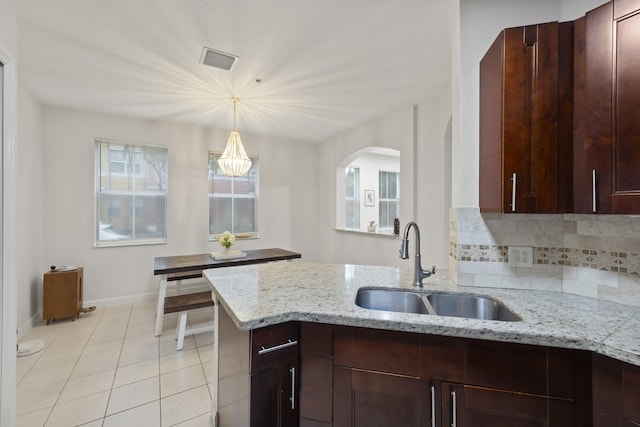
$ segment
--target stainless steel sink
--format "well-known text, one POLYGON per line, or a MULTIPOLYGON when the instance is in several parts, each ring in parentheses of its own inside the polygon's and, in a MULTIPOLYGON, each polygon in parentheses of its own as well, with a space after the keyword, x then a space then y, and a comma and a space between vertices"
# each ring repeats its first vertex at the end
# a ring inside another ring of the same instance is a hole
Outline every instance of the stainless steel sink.
POLYGON ((431 294, 426 296, 427 299, 433 308, 436 314, 443 316, 448 316, 479 319, 486 320, 513 321, 521 321, 521 318, 510 310, 501 302, 488 297, 454 294, 431 294))
POLYGON ((423 300, 419 294, 407 291, 397 290, 375 289, 360 289, 357 294, 355 304, 364 308, 375 310, 399 312, 425 314, 430 314, 423 300))
POLYGON ((382 289, 376 288, 362 288, 358 290, 355 303, 360 307, 373 310, 435 315, 478 319, 485 320, 510 321, 522 321, 520 317, 501 302, 489 297, 447 293, 437 294, 430 294, 405 290, 382 289))

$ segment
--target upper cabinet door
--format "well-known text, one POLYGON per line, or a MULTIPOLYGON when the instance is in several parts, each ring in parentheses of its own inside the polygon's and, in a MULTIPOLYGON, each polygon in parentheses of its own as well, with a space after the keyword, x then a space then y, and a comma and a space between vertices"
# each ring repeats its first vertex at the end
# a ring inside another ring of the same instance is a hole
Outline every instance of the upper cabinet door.
POLYGON ((611 195, 612 163, 611 157, 612 143, 611 139, 612 129, 612 66, 613 62, 611 25, 613 13, 613 3, 608 3, 590 12, 575 22, 574 47, 574 177, 573 181, 574 213, 612 213, 611 195))
MULTIPOLYGON (((562 197, 563 201, 571 198, 570 188, 572 160, 564 161, 559 158, 559 130, 568 125, 569 132, 561 132, 568 148, 572 146, 571 90, 573 75, 566 72, 560 74, 560 68, 570 70, 571 53, 559 55, 560 50, 572 50, 572 31, 561 31, 560 26, 565 30, 567 26, 555 22, 508 29, 503 30, 480 62, 480 210, 484 212, 525 213, 554 213, 559 211, 559 188, 569 188, 569 194, 562 197), (564 182, 559 173, 561 163, 563 174, 568 177, 564 182), (571 42, 566 43, 565 36, 571 42)), ((564 150, 565 155, 571 156, 571 151, 564 150)))
POLYGON ((613 172, 612 193, 613 213, 626 214, 640 212, 640 0, 615 0, 613 10, 613 106, 612 158, 614 165, 613 172))

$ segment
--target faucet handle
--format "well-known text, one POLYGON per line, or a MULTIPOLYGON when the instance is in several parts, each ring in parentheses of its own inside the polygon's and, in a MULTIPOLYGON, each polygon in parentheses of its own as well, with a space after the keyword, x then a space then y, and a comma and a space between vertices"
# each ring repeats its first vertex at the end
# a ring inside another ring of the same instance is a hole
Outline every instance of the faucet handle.
POLYGON ((432 265, 431 274, 435 274, 436 272, 436 266, 434 265, 432 265))

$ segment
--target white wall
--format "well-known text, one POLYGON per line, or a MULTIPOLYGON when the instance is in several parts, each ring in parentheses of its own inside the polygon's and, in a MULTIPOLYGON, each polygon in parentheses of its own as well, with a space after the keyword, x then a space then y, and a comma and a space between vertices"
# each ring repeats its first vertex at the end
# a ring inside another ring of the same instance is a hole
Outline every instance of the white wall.
POLYGON ((369 147, 385 147, 400 150, 401 174, 401 211, 400 220, 402 224, 412 219, 413 203, 413 165, 412 167, 414 130, 413 107, 408 107, 321 143, 319 159, 320 214, 318 226, 321 238, 318 243, 321 249, 321 261, 360 264, 398 265, 397 256, 399 242, 397 238, 333 230, 336 224, 336 168, 354 153, 369 147))
POLYGON ((459 174, 454 191, 454 198, 457 206, 463 207, 478 206, 478 180, 479 114, 479 62, 501 30, 505 28, 554 21, 564 21, 573 20, 583 15, 588 11, 606 2, 602 0, 540 0, 536 1, 524 0, 460 0, 460 86, 459 90, 460 118, 459 152, 453 162, 460 162, 456 170, 459 174))
MULTIPOLYGON (((45 272, 49 265, 73 264, 84 266, 84 299, 86 304, 104 304, 134 297, 149 298, 157 293, 157 283, 152 274, 154 257, 209 252, 219 248, 217 242, 208 242, 207 155, 208 150, 223 151, 229 132, 192 126, 131 119, 50 107, 45 107, 44 146, 45 163, 44 204, 44 263, 40 266, 45 272), (169 148, 169 180, 168 243, 163 245, 93 248, 94 200, 94 137, 162 145, 169 148)), ((317 147, 241 133, 248 153, 260 157, 259 239, 236 242, 237 249, 276 247, 299 251, 305 260, 313 261, 317 258, 316 241, 318 198, 317 191, 317 147)))
POLYGON ((452 110, 451 87, 448 85, 443 87, 438 96, 424 101, 418 105, 416 153, 414 160, 416 171, 415 200, 416 217, 421 231, 421 240, 423 267, 427 267, 434 264, 440 269, 448 268, 449 242, 449 211, 451 206, 452 176, 452 110))
MULTIPOLYGON (((451 89, 447 85, 439 96, 421 102, 415 109, 411 106, 323 142, 320 147, 319 171, 320 181, 320 216, 319 220, 321 256, 322 262, 387 265, 393 265, 412 268, 411 261, 398 259, 400 238, 332 230, 335 225, 336 187, 336 168, 351 154, 370 146, 393 148, 400 151, 401 165, 401 235, 407 222, 416 221, 420 227, 422 240, 421 250, 424 267, 433 264, 446 269, 448 253, 448 220, 449 196, 444 193, 451 182, 449 172, 451 165, 445 154, 450 151, 450 131, 448 127, 451 114, 451 89)), ((413 253, 413 242, 409 250, 413 253)))
POLYGON ((17 311, 18 326, 20 330, 31 328, 31 321, 42 319, 38 315, 42 306, 42 279, 44 259, 44 198, 45 169, 43 135, 43 106, 20 84, 18 96, 18 113, 20 118, 18 126, 20 141, 16 148, 16 180, 19 189, 16 193, 16 208, 20 218, 15 227, 16 238, 15 253, 16 257, 17 295, 18 300, 17 311))

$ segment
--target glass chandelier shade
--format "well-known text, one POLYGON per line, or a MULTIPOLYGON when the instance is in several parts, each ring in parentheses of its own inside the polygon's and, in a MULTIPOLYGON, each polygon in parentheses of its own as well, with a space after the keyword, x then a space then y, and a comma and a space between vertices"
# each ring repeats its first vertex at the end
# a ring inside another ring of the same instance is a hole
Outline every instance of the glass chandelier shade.
POLYGON ((242 176, 248 173, 251 167, 252 163, 247 154, 244 148, 239 134, 236 129, 236 106, 238 99, 234 97, 230 99, 234 102, 234 122, 233 131, 230 133, 225 150, 218 160, 218 164, 223 173, 228 176, 235 177, 242 176))

